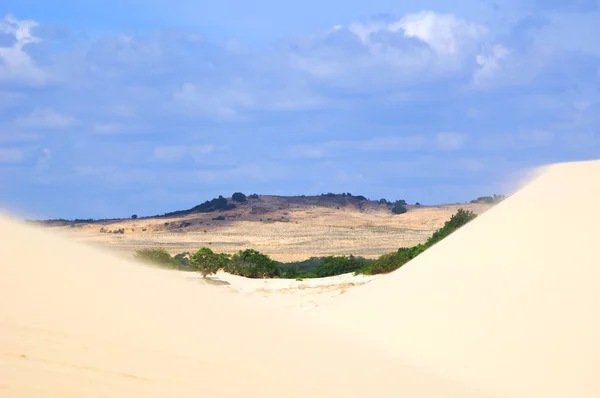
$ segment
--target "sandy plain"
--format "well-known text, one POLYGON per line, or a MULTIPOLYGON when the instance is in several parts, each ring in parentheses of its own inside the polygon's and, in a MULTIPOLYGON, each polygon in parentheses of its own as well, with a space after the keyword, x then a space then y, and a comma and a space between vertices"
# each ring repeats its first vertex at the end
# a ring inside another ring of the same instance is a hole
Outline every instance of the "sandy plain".
POLYGON ((402 247, 422 243, 461 207, 479 214, 489 210, 494 205, 484 204, 455 204, 435 206, 408 206, 409 212, 401 215, 393 215, 388 208, 375 206, 359 209, 349 206, 338 209, 334 206, 319 206, 303 203, 290 206, 287 199, 262 196, 260 205, 226 212, 227 220, 212 220, 221 213, 194 214, 181 217, 166 217, 146 219, 112 221, 83 224, 74 227, 56 227, 79 241, 116 251, 127 257, 142 247, 163 247, 173 255, 182 252, 194 252, 204 245, 218 252, 232 253, 249 248, 256 249, 280 261, 301 261, 313 256, 340 255, 352 255, 374 258, 402 247), (101 233, 102 229, 109 231, 123 229, 125 234, 101 233), (251 214, 259 208, 261 214, 251 214))

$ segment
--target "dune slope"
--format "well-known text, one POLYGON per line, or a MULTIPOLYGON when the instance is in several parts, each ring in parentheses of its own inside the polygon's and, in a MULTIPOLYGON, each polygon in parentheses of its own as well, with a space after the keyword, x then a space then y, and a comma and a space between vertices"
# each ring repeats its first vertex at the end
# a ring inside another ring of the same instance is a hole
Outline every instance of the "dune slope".
POLYGON ((348 340, 365 342, 392 355, 398 355, 428 366, 431 370, 503 396, 518 397, 599 397, 600 393, 597 371, 600 367, 600 257, 598 248, 600 160, 552 165, 518 192, 395 272, 352 290, 317 309, 314 314, 327 328, 345 330, 348 340))
POLYGON ((129 397, 200 397, 207 398, 250 397, 263 398, 302 397, 385 397, 406 395, 413 397, 488 397, 484 392, 472 390, 407 365, 403 362, 316 333, 303 326, 291 313, 255 309, 241 297, 174 272, 159 270, 127 262, 43 231, 19 224, 6 217, 0 217, 0 396, 13 398, 28 397, 129 397))

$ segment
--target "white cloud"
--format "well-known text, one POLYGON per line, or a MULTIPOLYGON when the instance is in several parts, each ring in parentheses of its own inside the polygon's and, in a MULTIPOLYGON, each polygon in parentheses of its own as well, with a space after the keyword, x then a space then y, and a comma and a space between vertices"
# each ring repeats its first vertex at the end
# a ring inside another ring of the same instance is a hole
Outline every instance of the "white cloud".
POLYGON ((15 148, 0 148, 0 163, 19 163, 25 160, 25 151, 21 149, 15 148))
POLYGON ((430 11, 424 11, 419 13, 408 14, 394 22, 376 20, 351 24, 345 29, 339 26, 323 36, 295 44, 294 49, 290 55, 290 60, 292 67, 308 73, 315 78, 324 79, 346 85, 359 85, 396 82, 412 84, 423 81, 429 81, 439 76, 462 71, 465 67, 469 67, 488 35, 488 27, 462 19, 450 14, 440 14, 430 11))
POLYGON ((503 72, 503 62, 512 52, 501 44, 495 44, 488 55, 479 54, 476 58, 476 61, 480 68, 475 71, 473 78, 473 83, 477 86, 488 86, 493 83, 503 72))
POLYGON ((224 152, 228 147, 219 145, 211 144, 205 144, 203 145, 194 145, 190 147, 190 153, 194 160, 198 162, 204 160, 208 155, 212 155, 218 152, 224 152))
POLYGON ((363 140, 336 140, 314 145, 299 145, 291 147, 288 152, 288 156, 304 158, 321 158, 333 155, 338 155, 342 152, 347 150, 380 152, 387 151, 415 151, 425 147, 427 140, 424 136, 418 135, 413 136, 397 137, 379 137, 363 140))
POLYGON ((52 159, 52 153, 51 149, 47 148, 43 148, 41 156, 39 158, 36 163, 36 170, 39 174, 40 173, 44 172, 50 165, 50 163, 52 159))
POLYGON ((5 34, 12 35, 15 40, 11 46, 0 47, 0 81, 17 82, 21 82, 36 85, 43 84, 47 79, 47 75, 35 63, 28 53, 23 49, 30 44, 42 41, 33 35, 32 30, 39 25, 37 22, 30 20, 19 20, 10 14, 8 14, 0 22, 0 32, 5 34))
POLYGON ((574 108, 580 111, 584 111, 588 109, 591 105, 592 103, 589 101, 585 100, 581 100, 579 101, 578 101, 573 104, 574 108))
POLYGON ((213 153, 224 151, 227 147, 210 144, 205 144, 203 145, 194 145, 190 146, 180 145, 160 145, 155 147, 153 151, 153 158, 158 161, 163 162, 176 162, 181 160, 190 155, 194 161, 199 162, 205 160, 209 155, 212 159, 213 153))
POLYGON ((289 150, 288 155, 295 158, 321 158, 326 156, 326 150, 323 146, 303 145, 299 145, 293 147, 289 150))
POLYGON ((19 132, 8 131, 4 131, 0 130, 0 143, 16 143, 36 141, 41 138, 38 134, 34 134, 19 132))
POLYGON ((466 139, 465 135, 460 133, 446 132, 441 132, 436 135, 435 140, 437 149, 449 151, 450 150, 456 150, 461 148, 464 144, 466 139))
POLYGON ((485 26, 458 18, 456 16, 448 14, 439 14, 429 11, 424 11, 414 14, 408 14, 388 28, 393 31, 403 30, 406 37, 415 37, 426 43, 439 55, 456 55, 467 52, 470 52, 476 49, 482 37, 487 34, 488 30, 485 26))
POLYGON ((115 134, 123 132, 127 130, 125 126, 119 123, 98 123, 93 126, 93 130, 95 133, 102 134, 115 134))
POLYGON ((154 159, 163 162, 172 162, 179 161, 189 153, 189 148, 186 146, 158 146, 154 148, 153 155, 154 159))
POLYGON ((17 126, 32 128, 42 128, 57 129, 70 127, 76 123, 76 121, 73 117, 59 113, 49 108, 36 108, 31 113, 26 116, 19 117, 16 121, 17 126))
POLYGON ((207 116, 214 119, 220 120, 235 119, 240 118, 236 108, 246 108, 252 106, 254 102, 253 98, 244 88, 226 87, 217 88, 190 83, 185 83, 173 95, 174 104, 178 111, 186 114, 207 116))

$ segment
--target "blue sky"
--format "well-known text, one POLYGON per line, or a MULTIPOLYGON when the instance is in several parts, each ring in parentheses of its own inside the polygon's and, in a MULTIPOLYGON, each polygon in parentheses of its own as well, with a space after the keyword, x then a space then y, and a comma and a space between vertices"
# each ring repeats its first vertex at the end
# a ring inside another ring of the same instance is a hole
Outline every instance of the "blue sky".
POLYGON ((478 196, 509 191, 527 168, 551 162, 600 158, 600 0, 464 0, 459 5, 445 1, 344 0, 289 2, 271 0, 206 2, 185 0, 74 1, 9 0, 0 6, 0 207, 28 217, 63 218, 149 215, 190 207, 220 194, 227 196, 234 192, 287 195, 350 192, 372 198, 403 199, 424 204, 464 202, 478 196))

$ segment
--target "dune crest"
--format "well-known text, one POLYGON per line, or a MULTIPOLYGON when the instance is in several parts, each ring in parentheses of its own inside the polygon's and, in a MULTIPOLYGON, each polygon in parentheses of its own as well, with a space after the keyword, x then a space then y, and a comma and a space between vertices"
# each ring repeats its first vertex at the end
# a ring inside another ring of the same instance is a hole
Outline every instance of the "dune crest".
POLYGON ((600 367, 600 312, 597 308, 600 301, 600 257, 598 251, 600 160, 551 165, 524 188, 395 272, 352 290, 317 309, 314 315, 327 329, 349 331, 344 335, 349 340, 368 344, 373 348, 426 365, 433 371, 506 397, 599 397, 600 393, 597 371, 600 367))

